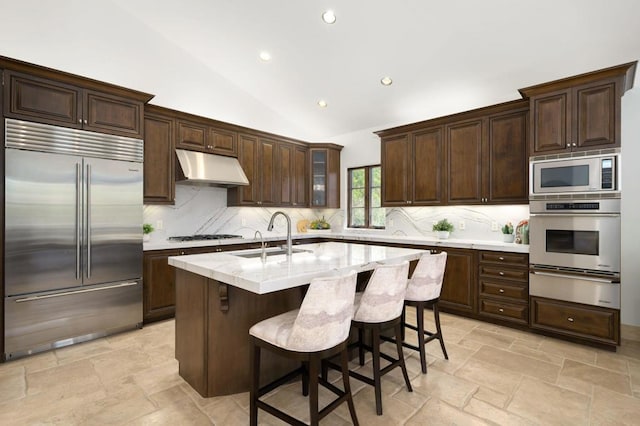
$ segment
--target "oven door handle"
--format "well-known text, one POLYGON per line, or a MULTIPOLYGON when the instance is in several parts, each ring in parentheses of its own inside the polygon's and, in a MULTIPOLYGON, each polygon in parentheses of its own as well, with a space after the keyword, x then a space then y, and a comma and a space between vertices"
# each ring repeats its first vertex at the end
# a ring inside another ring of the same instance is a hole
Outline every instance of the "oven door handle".
POLYGON ((616 278, 612 279, 601 278, 591 277, 587 277, 582 275, 564 274, 545 272, 531 270, 530 273, 533 274, 557 278, 568 278, 570 277, 576 279, 595 282, 613 284, 620 284, 619 279, 616 278))
POLYGON ((530 217, 571 217, 575 218, 576 216, 581 217, 605 217, 620 218, 620 213, 595 213, 577 212, 575 213, 534 213, 530 214, 530 217))

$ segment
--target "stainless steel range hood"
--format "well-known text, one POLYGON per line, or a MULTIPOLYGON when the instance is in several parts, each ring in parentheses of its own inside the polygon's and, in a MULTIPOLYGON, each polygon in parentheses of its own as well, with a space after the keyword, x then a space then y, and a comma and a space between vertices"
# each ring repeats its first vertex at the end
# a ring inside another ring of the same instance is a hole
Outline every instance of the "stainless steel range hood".
POLYGON ((175 149, 178 160, 176 167, 176 183, 189 183, 224 187, 245 186, 250 184, 240 164, 236 158, 217 155, 200 152, 177 149, 175 149))

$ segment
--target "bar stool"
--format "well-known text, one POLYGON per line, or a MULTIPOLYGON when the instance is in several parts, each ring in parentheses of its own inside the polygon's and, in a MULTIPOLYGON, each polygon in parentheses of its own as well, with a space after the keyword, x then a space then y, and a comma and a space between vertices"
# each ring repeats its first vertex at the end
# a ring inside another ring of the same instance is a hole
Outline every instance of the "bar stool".
POLYGON ((258 407, 290 424, 296 425, 305 424, 259 398, 302 373, 303 396, 309 395, 310 425, 317 425, 321 419, 343 402, 347 401, 353 425, 358 425, 349 382, 347 344, 352 319, 357 273, 353 271, 346 275, 326 278, 317 278, 312 280, 300 308, 259 322, 250 328, 250 364, 251 374, 250 401, 250 425, 256 426, 258 418, 258 407), (302 366, 292 372, 264 386, 259 387, 260 369, 260 353, 263 348, 284 357, 300 361, 302 366), (319 376, 321 360, 340 354, 344 392, 319 376), (319 383, 337 395, 336 399, 320 410, 318 406, 318 387, 319 383))
POLYGON ((405 261, 398 264, 378 265, 374 271, 363 293, 356 293, 354 318, 351 326, 358 329, 358 340, 355 344, 358 348, 360 365, 364 365, 364 349, 372 352, 373 372, 373 379, 353 371, 349 371, 349 375, 374 387, 376 403, 376 413, 382 416, 381 377, 396 367, 401 368, 408 392, 412 392, 412 388, 409 380, 404 358, 401 341, 401 314, 402 314, 408 275, 409 263, 405 261), (381 333, 393 327, 395 334, 398 359, 396 359, 380 351, 381 333), (367 345, 364 340, 366 330, 371 333, 371 346, 367 345), (380 358, 387 360, 390 364, 381 369, 380 358))
POLYGON ((403 322, 404 326, 417 332, 418 340, 418 347, 403 341, 403 346, 420 352, 420 358, 423 375, 427 373, 426 352, 425 344, 435 339, 439 340, 444 357, 448 360, 448 357, 443 339, 440 322, 438 304, 446 265, 447 255, 445 251, 438 254, 426 254, 421 257, 409 281, 405 296, 405 306, 414 306, 416 309, 417 325, 407 324, 405 320, 405 314, 403 310, 403 322), (424 308, 433 308, 436 329, 435 333, 424 329, 424 308))

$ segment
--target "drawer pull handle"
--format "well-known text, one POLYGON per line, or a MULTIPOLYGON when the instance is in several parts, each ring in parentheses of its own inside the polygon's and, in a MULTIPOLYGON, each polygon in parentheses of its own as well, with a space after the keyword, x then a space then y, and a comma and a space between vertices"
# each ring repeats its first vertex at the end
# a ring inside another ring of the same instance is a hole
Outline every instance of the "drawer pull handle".
POLYGON ((503 308, 499 308, 499 312, 503 313, 504 311, 504 309, 503 308))
POLYGON ((504 261, 504 257, 500 256, 499 259, 500 261, 504 261))
POLYGON ((499 274, 500 276, 504 276, 504 272, 500 271, 499 274))
POLYGON ((500 288, 499 291, 500 293, 504 293, 504 289, 500 288))
POLYGON ((572 317, 568 317, 567 320, 570 322, 574 322, 574 319, 572 317))

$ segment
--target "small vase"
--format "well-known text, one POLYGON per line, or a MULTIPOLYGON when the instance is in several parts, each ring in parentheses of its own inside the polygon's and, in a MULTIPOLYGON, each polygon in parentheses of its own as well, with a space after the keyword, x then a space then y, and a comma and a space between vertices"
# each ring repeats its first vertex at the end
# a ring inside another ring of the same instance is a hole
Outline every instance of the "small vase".
POLYGON ((514 239, 514 234, 503 234, 503 241, 507 243, 513 243, 514 239))
POLYGON ((143 242, 149 242, 150 240, 150 234, 143 234, 143 242))
POLYGON ((437 235, 439 239, 448 239, 450 234, 450 232, 448 231, 437 231, 437 235))

